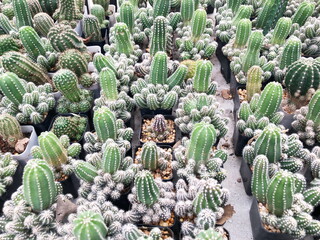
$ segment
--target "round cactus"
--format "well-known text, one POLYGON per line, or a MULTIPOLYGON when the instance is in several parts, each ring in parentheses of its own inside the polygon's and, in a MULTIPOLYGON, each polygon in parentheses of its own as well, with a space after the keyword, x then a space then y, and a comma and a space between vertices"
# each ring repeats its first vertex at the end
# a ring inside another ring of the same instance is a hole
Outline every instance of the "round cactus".
POLYGON ((269 162, 267 157, 263 155, 258 155, 255 159, 253 163, 253 167, 252 180, 251 185, 252 193, 256 198, 258 201, 264 204, 266 203, 266 192, 269 180, 269 172, 268 165, 269 167, 269 162))
POLYGON ((209 229, 200 231, 197 235, 195 239, 196 240, 223 240, 224 238, 224 237, 221 233, 217 232, 212 228, 209 229))
POLYGON ((0 117, 0 135, 5 142, 7 142, 10 147, 14 147, 19 139, 21 139, 23 135, 22 134, 20 125, 16 119, 10 115, 8 114, 1 114, 0 117))
POLYGON ((99 21, 97 17, 93 15, 88 15, 83 17, 83 30, 85 38, 88 38, 90 42, 96 42, 103 41, 103 39, 101 35, 100 26, 100 25, 99 21))

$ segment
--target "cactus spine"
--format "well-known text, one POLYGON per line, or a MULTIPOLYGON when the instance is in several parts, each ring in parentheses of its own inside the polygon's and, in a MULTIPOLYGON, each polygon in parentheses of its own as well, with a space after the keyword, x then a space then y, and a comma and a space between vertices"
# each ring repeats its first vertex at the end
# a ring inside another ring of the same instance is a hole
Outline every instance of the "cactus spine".
POLYGON ((10 34, 11 31, 15 32, 17 31, 16 29, 11 23, 8 17, 2 13, 0 13, 0 27, 6 34, 10 34))
POLYGON ((43 37, 45 37, 48 35, 50 28, 54 26, 54 22, 52 18, 46 13, 41 12, 37 14, 36 14, 33 19, 34 21, 34 28, 37 32, 39 34, 43 37))
POLYGON ((33 28, 29 26, 24 26, 19 29, 19 36, 22 42, 22 43, 26 50, 29 56, 34 60, 36 60, 39 55, 41 55, 45 56, 46 52, 44 45, 41 40, 39 36, 33 28))
POLYGON ((39 212, 48 208, 55 202, 58 192, 57 186, 54 180, 54 175, 50 167, 44 160, 38 159, 33 159, 28 161, 27 165, 25 167, 23 175, 23 194, 26 201, 31 206, 33 210, 39 212))
POLYGON ((200 38, 204 32, 206 24, 207 16, 207 14, 205 10, 203 9, 197 9, 194 13, 191 22, 191 26, 192 36, 193 42, 197 42, 200 38))
POLYGON ((117 136, 116 119, 114 114, 111 110, 106 107, 102 107, 98 109, 94 112, 93 122, 99 141, 105 142, 108 138, 114 139, 115 140, 117 136))
POLYGON ((300 25, 298 26, 303 26, 308 18, 309 17, 313 14, 315 9, 315 5, 313 2, 303 1, 299 6, 295 13, 292 17, 292 21, 293 23, 297 23, 300 25))
POLYGON ((146 205, 146 206, 150 206, 154 204, 154 203, 158 201, 160 194, 158 186, 156 184, 152 175, 149 171, 145 170, 139 171, 135 178, 134 185, 136 189, 136 192, 138 201, 146 205))
POLYGON ((147 142, 143 145, 141 155, 141 159, 144 169, 146 169, 151 171, 155 171, 158 167, 158 157, 159 159, 158 152, 158 148, 155 142, 151 141, 147 142))
POLYGON ((246 72, 253 66, 258 64, 259 63, 260 51, 263 41, 263 35, 261 31, 255 31, 253 32, 252 32, 249 39, 248 46, 246 53, 244 57, 243 64, 242 68, 244 72, 246 72))
POLYGON ((82 53, 75 49, 69 49, 60 54, 59 56, 59 60, 58 65, 63 69, 68 69, 75 73, 79 78, 84 74, 88 72, 88 63, 85 57, 82 53))
POLYGON ((202 60, 197 62, 196 70, 193 83, 193 88, 194 88, 196 92, 200 93, 202 92, 206 93, 208 92, 211 81, 211 75, 213 70, 213 66, 211 62, 206 60, 202 60))
POLYGON ((106 67, 112 70, 117 77, 117 69, 113 60, 110 56, 106 56, 100 53, 96 53, 94 56, 93 61, 93 63, 98 72, 100 73, 102 69, 106 67))
POLYGON ((269 174, 268 169, 269 162, 267 157, 263 155, 258 155, 255 159, 253 165, 252 181, 251 184, 252 193, 256 198, 258 201, 264 204, 266 203, 266 193, 268 185, 269 178, 269 174))
POLYGON ((125 23, 127 26, 131 34, 133 33, 134 21, 134 8, 132 4, 128 1, 127 1, 123 3, 120 8, 120 18, 121 22, 125 23))
POLYGON ((249 70, 247 74, 247 83, 246 87, 247 91, 247 98, 249 102, 254 94, 256 93, 260 93, 261 91, 263 76, 262 77, 263 72, 261 68, 258 66, 252 66, 249 70))
POLYGON ((210 124, 202 122, 194 125, 193 131, 191 133, 190 141, 188 146, 187 149, 187 158, 189 159, 193 159, 196 163, 196 171, 198 168, 201 164, 205 164, 208 160, 210 155, 210 151, 213 145, 216 141, 216 132, 214 126, 210 124))
POLYGON ((158 84, 162 84, 162 85, 166 84, 167 80, 167 54, 164 52, 157 52, 154 57, 152 61, 150 73, 150 82, 155 85, 158 84))
POLYGON ((252 24, 250 20, 248 19, 241 19, 237 25, 236 32, 235 42, 234 45, 235 48, 244 48, 251 34, 252 24))
POLYGON ((124 54, 128 57, 133 53, 133 45, 130 39, 130 32, 126 24, 124 23, 116 23, 114 27, 115 29, 115 34, 116 48, 117 52, 124 54))
POLYGON ((88 15, 83 17, 83 30, 85 37, 90 39, 90 42, 98 42, 103 40, 102 36, 101 38, 100 24, 97 17, 93 15, 88 15))
POLYGON ((161 51, 165 52, 166 51, 167 41, 167 27, 168 23, 166 18, 162 16, 158 16, 154 21, 153 30, 151 39, 150 52, 150 53, 153 57, 157 52, 161 51))
POLYGON ((17 28, 19 28, 25 26, 29 26, 33 27, 32 16, 30 11, 26 0, 12 0, 13 7, 16 20, 16 24, 17 28))
POLYGON ((108 229, 104 222, 104 220, 102 216, 98 213, 91 211, 87 211, 79 214, 76 219, 73 220, 73 232, 77 240, 102 240, 106 239, 106 236, 108 232, 108 229))
POLYGON ((103 68, 99 75, 100 86, 101 86, 103 96, 107 98, 105 99, 112 100, 117 100, 118 98, 117 81, 116 76, 112 70, 106 67, 107 68, 103 68))
POLYGON ((1 114, 0 117, 0 135, 3 139, 4 141, 8 143, 10 147, 14 147, 16 145, 17 141, 23 137, 21 130, 20 124, 18 122, 15 118, 8 114, 1 114))
POLYGON ((170 11, 171 5, 172 0, 155 0, 153 4, 153 8, 154 14, 153 12, 154 18, 155 18, 159 16, 167 17, 170 11))
POLYGON ((275 27, 271 41, 271 44, 276 44, 280 45, 284 44, 290 32, 292 25, 292 21, 291 19, 286 17, 283 17, 279 19, 275 27))
POLYGON ((281 55, 279 67, 281 68, 279 69, 283 69, 289 66, 293 63, 300 59, 302 46, 301 40, 294 36, 291 36, 287 41, 284 47, 284 49, 281 55))
POLYGON ((180 10, 181 16, 182 21, 183 21, 185 26, 188 25, 192 18, 194 12, 196 8, 193 0, 181 0, 180 10))
POLYGON ((279 170, 273 177, 270 181, 270 182, 267 189, 267 203, 269 211, 273 214, 277 216, 282 216, 285 210, 291 208, 292 204, 293 204, 294 186, 294 178, 291 172, 279 170))
POLYGON ((63 164, 67 163, 67 152, 65 148, 63 147, 58 138, 53 132, 42 132, 38 139, 39 141, 39 145, 41 149, 42 154, 44 158, 49 164, 55 168, 59 169, 63 164))
POLYGON ((97 17, 98 20, 100 25, 100 28, 105 28, 107 27, 109 23, 107 19, 106 21, 106 14, 104 9, 101 5, 97 4, 95 4, 91 7, 90 12, 91 14, 97 17))
POLYGON ((51 16, 57 8, 58 6, 58 1, 54 0, 39 0, 41 6, 43 11, 47 13, 51 16))
POLYGON ((104 172, 108 173, 113 174, 120 168, 121 160, 122 160, 121 153, 119 146, 114 142, 110 144, 107 144, 105 148, 103 153, 102 162, 101 166, 104 172))
POLYGON ((0 75, 0 89, 3 94, 13 103, 17 106, 22 103, 23 97, 26 92, 25 86, 23 84, 21 80, 15 73, 9 72, 7 72, 0 75))

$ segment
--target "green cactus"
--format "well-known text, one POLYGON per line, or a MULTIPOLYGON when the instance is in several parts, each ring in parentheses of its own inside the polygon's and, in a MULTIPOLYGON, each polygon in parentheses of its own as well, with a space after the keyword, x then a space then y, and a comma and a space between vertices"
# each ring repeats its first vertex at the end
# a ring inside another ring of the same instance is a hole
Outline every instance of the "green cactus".
POLYGON ((103 152, 102 160, 101 164, 102 170, 106 173, 108 173, 113 174, 117 172, 120 167, 121 161, 122 160, 121 153, 119 146, 114 141, 113 143, 107 144, 103 152))
POLYGON ((39 0, 41 6, 43 11, 50 15, 50 16, 54 13, 58 6, 58 1, 56 0, 39 0))
POLYGON ((211 62, 207 60, 201 60, 197 62, 195 76, 194 75, 193 86, 194 90, 199 93, 203 92, 206 93, 209 91, 209 87, 211 82, 211 77, 213 69, 213 66, 211 62))
POLYGON ((217 232, 212 228, 208 228, 210 229, 200 231, 197 235, 195 239, 196 240, 223 240, 224 238, 224 237, 221 233, 217 232))
POLYGON ((33 27, 32 16, 30 11, 26 0, 12 0, 13 7, 16 20, 16 27, 19 28, 25 26, 29 26, 33 27))
POLYGON ((0 55, 2 55, 7 52, 12 51, 19 51, 21 47, 18 41, 11 36, 6 34, 2 35, 0 35, 0 55))
POLYGON ((308 111, 306 117, 306 118, 308 121, 312 121, 314 124, 313 128, 314 127, 316 130, 320 125, 320 112, 318 107, 320 106, 320 90, 317 90, 316 92, 311 99, 308 105, 308 111))
POLYGON ((269 162, 267 157, 263 155, 258 155, 255 159, 253 163, 253 169, 251 185, 252 193, 256 198, 258 201, 264 204, 266 203, 266 193, 269 180, 269 172, 268 165, 269 167, 269 162))
POLYGON ((293 63, 300 59, 302 46, 301 40, 294 36, 291 36, 287 41, 284 46, 284 48, 280 58, 279 68, 282 69, 286 68, 292 64, 293 63))
POLYGON ((0 75, 0 89, 3 94, 13 103, 17 106, 22 103, 23 98, 24 94, 25 96, 26 90, 25 86, 19 77, 14 73, 10 72, 7 72, 0 75))
POLYGON ((193 201, 193 210, 195 214, 199 214, 201 210, 206 209, 210 209, 215 212, 217 212, 219 207, 223 204, 221 196, 222 195, 221 186, 217 184, 216 185, 212 185, 207 182, 206 183, 202 189, 197 193, 197 195, 193 201))
POLYGON ((8 17, 6 16, 2 13, 0 13, 0 27, 6 34, 10 34, 12 32, 16 32, 17 30, 11 23, 8 17))
POLYGON ((260 134, 255 143, 254 148, 255 152, 255 156, 260 155, 260 154, 265 155, 268 159, 270 164, 271 163, 277 163, 281 159, 282 147, 282 142, 281 131, 277 126, 273 124, 269 124, 268 126, 264 128, 263 132, 260 134))
POLYGON ((283 17, 279 19, 276 25, 272 36, 271 43, 272 44, 276 44, 280 45, 284 44, 291 30, 292 25, 292 21, 291 19, 286 17, 283 17))
POLYGON ((206 26, 207 14, 205 10, 203 9, 197 9, 194 13, 192 17, 191 23, 191 27, 192 37, 193 42, 197 42, 201 37, 204 32, 206 26))
POLYGON ((33 17, 38 13, 42 12, 42 9, 40 4, 38 0, 27 0, 27 4, 30 11, 32 17, 33 17))
POLYGON ((253 66, 248 70, 247 77, 247 83, 246 87, 247 91, 247 98, 250 103, 252 97, 255 93, 259 93, 260 95, 262 85, 263 75, 262 77, 263 72, 261 68, 258 66, 253 66))
POLYGON ((126 24, 131 34, 133 33, 134 21, 134 8, 132 4, 128 1, 127 1, 123 3, 120 8, 120 21, 126 24))
POLYGON ((53 123, 51 130, 57 137, 61 137, 63 135, 67 135, 71 140, 80 141, 86 129, 87 123, 87 119, 74 114, 73 116, 61 116, 57 117, 53 123))
POLYGON ((308 92, 312 88, 316 90, 320 87, 320 75, 318 74, 320 69, 320 62, 312 58, 301 58, 297 61, 291 64, 287 69, 284 81, 286 87, 291 96, 291 97, 305 99, 308 92))
POLYGON ((93 63, 98 72, 100 73, 102 69, 106 67, 112 70, 115 75, 117 76, 117 69, 113 60, 112 57, 108 56, 106 56, 100 53, 96 53, 94 56, 93 61, 93 63))
POLYGON ((83 30, 85 38, 89 38, 90 40, 88 41, 92 42, 96 42, 103 41, 103 39, 101 36, 101 34, 100 25, 97 17, 93 15, 88 15, 83 17, 83 30))
POLYGON ((23 45, 27 52, 29 57, 30 57, 34 60, 36 60, 38 56, 42 55, 45 56, 46 52, 45 47, 39 36, 33 28, 29 26, 24 26, 19 29, 19 36, 21 40, 23 45))
POLYGON ((236 30, 236 35, 234 45, 235 48, 244 48, 251 34, 252 24, 250 20, 248 19, 242 19, 238 22, 236 30))
POLYGON ((318 187, 313 187, 308 189, 303 193, 304 199, 305 201, 310 204, 314 207, 319 206, 320 202, 320 188, 318 187))
POLYGON ((150 206, 157 202, 160 196, 159 188, 155 182, 153 177, 151 173, 150 172, 146 170, 141 170, 143 171, 138 172, 135 178, 134 182, 134 186, 136 190, 137 200, 142 203, 149 207, 150 206))
POLYGON ((251 16, 253 12, 253 7, 250 5, 241 5, 236 12, 232 20, 232 24, 235 26, 237 26, 240 20, 245 19, 250 19, 251 16))
POLYGON ((314 13, 315 7, 315 3, 306 1, 303 1, 299 6, 295 13, 292 17, 292 23, 296 23, 300 25, 301 26, 303 26, 308 18, 309 17, 314 13))
POLYGON ((15 147, 17 141, 23 137, 20 125, 16 119, 10 115, 8 114, 0 114, 0 135, 5 142, 7 142, 10 147, 15 147))
POLYGON ((80 10, 79 10, 75 0, 59 0, 59 4, 53 15, 53 19, 57 20, 59 23, 64 22, 71 25, 73 28, 76 27, 76 21, 82 19, 83 15, 80 10))
POLYGON ((167 31, 168 23, 166 18, 162 16, 158 16, 160 17, 155 18, 153 26, 150 48, 150 53, 153 57, 157 52, 161 51, 164 52, 166 51, 167 41, 167 31))
POLYGON ((110 21, 106 20, 106 13, 104 9, 101 5, 97 4, 95 4, 91 7, 90 12, 91 14, 97 17, 98 20, 100 25, 100 28, 106 28, 108 26, 109 22, 110 21))
POLYGON ((168 85, 170 90, 176 86, 181 86, 181 85, 186 77, 188 73, 188 67, 184 65, 181 64, 173 74, 169 77, 168 76, 167 83, 168 85))
POLYGON ((167 68, 168 68, 167 64, 168 58, 166 53, 161 51, 160 51, 156 53, 153 59, 151 64, 150 75, 150 83, 154 84, 154 85, 158 84, 162 84, 163 85, 167 83, 167 68))
POLYGON ((34 23, 34 28, 38 34, 39 34, 43 37, 46 37, 48 34, 50 30, 50 28, 54 26, 54 22, 52 18, 46 13, 42 12, 41 12, 37 14, 36 14, 33 19, 34 23))
POLYGON ((57 169, 60 169, 62 165, 67 163, 67 152, 65 148, 63 147, 58 138, 53 132, 42 132, 38 139, 39 141, 39 145, 41 149, 42 154, 44 158, 48 163, 51 167, 52 166, 57 169))
POLYGON ((181 16, 182 21, 183 21, 185 26, 189 25, 190 22, 192 18, 194 11, 196 10, 194 1, 192 0, 181 0, 180 10, 181 16))
POLYGON ((191 133, 190 142, 187 148, 187 158, 189 159, 193 159, 196 163, 196 171, 198 168, 201 164, 205 164, 208 160, 210 155, 210 151, 213 145, 216 141, 216 132, 214 126, 210 124, 202 122, 194 125, 193 131, 191 133), (203 137, 198 137, 201 136, 203 137))
POLYGON ((98 4, 102 6, 107 14, 109 13, 109 8, 110 0, 93 0, 93 4, 98 4))
POLYGON ((236 13, 240 6, 243 2, 243 0, 227 0, 227 7, 232 10, 233 13, 236 13))
POLYGON ((8 52, 2 56, 2 64, 5 70, 8 71, 12 72, 18 75, 20 78, 33 82, 38 85, 46 83, 51 82, 51 81, 45 69, 43 69, 33 62, 28 58, 22 54, 17 52, 8 52))
POLYGON ((263 35, 261 31, 256 31, 252 32, 249 38, 248 47, 244 56, 242 70, 245 72, 247 72, 252 66, 257 65, 259 64, 260 50, 262 46, 263 40, 263 35))
POLYGON ((75 173, 78 178, 86 182, 91 183, 93 182, 95 177, 98 176, 97 169, 91 164, 85 161, 79 160, 73 164, 75 173))
POLYGON ((33 159, 28 161, 28 162, 24 169, 23 178, 23 192, 24 198, 34 211, 39 212, 49 208, 56 200, 58 193, 58 183, 55 183, 54 179, 54 175, 50 167, 46 161, 39 159, 33 159))
POLYGON ((155 0, 153 4, 153 14, 154 18, 158 17, 159 16, 167 17, 170 11, 171 5, 172 0, 155 0))
POLYGON ((273 214, 279 217, 281 217, 283 214, 285 210, 290 209, 293 203, 294 187, 294 179, 293 174, 287 171, 280 170, 271 179, 267 188, 267 198, 266 198, 269 211, 273 214))
POLYGON ((76 74, 71 71, 67 69, 60 69, 59 71, 55 73, 52 79, 53 82, 55 86, 69 101, 74 102, 79 102, 81 99, 81 92, 77 85, 78 80, 76 74))
POLYGON ((106 225, 102 216, 98 213, 91 211, 87 211, 80 213, 73 221, 73 233, 77 240, 102 240, 106 239, 106 236, 108 232, 108 229, 106 225))
POLYGON ((107 99, 112 101, 113 100, 117 100, 118 98, 117 81, 116 76, 112 70, 106 67, 101 70, 99 74, 99 79, 102 92, 103 96, 107 99))
POLYGON ((115 36, 116 50, 121 54, 125 54, 128 58, 133 52, 134 51, 132 42, 130 38, 130 32, 126 24, 124 23, 116 23, 114 27, 115 31, 115 36))
POLYGON ((159 157, 158 148, 155 142, 151 141, 145 142, 142 148, 141 157, 142 164, 145 170, 146 169, 152 171, 154 171, 158 169, 158 161, 159 157))
POLYGON ((105 142, 108 138, 114 139, 115 140, 117 136, 116 119, 114 114, 111 110, 106 107, 102 107, 97 109, 94 113, 93 119, 94 127, 96 131, 98 138, 101 142, 105 142))

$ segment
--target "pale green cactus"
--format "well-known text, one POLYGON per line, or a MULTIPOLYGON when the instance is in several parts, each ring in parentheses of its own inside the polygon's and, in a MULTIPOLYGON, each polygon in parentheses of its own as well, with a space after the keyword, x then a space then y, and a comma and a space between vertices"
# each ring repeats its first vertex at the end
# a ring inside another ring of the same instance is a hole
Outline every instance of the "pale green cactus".
POLYGON ((8 114, 1 114, 0 117, 0 134, 3 140, 11 147, 15 147, 17 141, 23 137, 20 125, 16 119, 10 115, 8 114))
POLYGON ((276 44, 280 45, 284 44, 291 30, 292 25, 292 21, 291 19, 286 17, 283 17, 278 20, 278 21, 273 32, 272 38, 271 40, 271 44, 276 44))
POLYGON ((90 10, 90 13, 95 16, 96 16, 99 22, 100 26, 100 28, 106 28, 108 26, 109 22, 110 21, 106 20, 106 13, 102 5, 97 4, 93 4, 93 5, 90 10))
POLYGON ((99 79, 102 92, 105 98, 109 100, 117 100, 118 98, 117 81, 116 76, 113 71, 109 68, 106 67, 101 70, 99 74, 99 79))
POLYGON ((315 9, 315 5, 313 2, 303 1, 299 6, 295 13, 292 17, 292 22, 295 23, 300 24, 298 25, 303 26, 308 18, 309 17, 312 15, 315 9))
POLYGON ((224 236, 220 233, 216 231, 212 228, 208 228, 210 229, 200 231, 197 235, 195 239, 196 240, 223 240, 224 238, 224 236))
POLYGON ((197 62, 196 70, 193 82, 193 87, 196 92, 200 93, 202 92, 207 93, 209 89, 209 87, 211 83, 211 77, 213 69, 213 66, 211 62, 206 60, 201 60, 197 62))
POLYGON ((96 42, 103 41, 103 39, 101 35, 100 26, 100 25, 99 21, 97 17, 93 15, 88 15, 83 17, 83 30, 85 38, 89 38, 90 39, 89 42, 96 42))
POLYGON ((133 54, 133 45, 130 39, 130 32, 128 26, 124 23, 116 23, 114 27, 115 31, 115 37, 116 49, 120 54, 124 54, 128 57, 131 55, 129 54, 133 54))
POLYGON ((291 36, 287 41, 284 46, 283 52, 281 54, 280 59, 280 63, 279 65, 280 69, 283 69, 288 67, 293 63, 300 59, 301 55, 302 45, 301 40, 294 36, 291 36))
POLYGON ((106 173, 114 174, 115 173, 119 170, 122 158, 120 149, 118 145, 114 142, 110 144, 107 144, 104 150, 103 151, 102 161, 101 164, 102 170, 106 173))
POLYGON ((268 166, 269 168, 269 162, 267 157, 263 155, 259 155, 254 159, 253 166, 253 170, 251 184, 252 193, 256 198, 258 201, 264 204, 266 203, 266 197, 267 189, 269 181, 269 171, 268 166))
POLYGON ((248 70, 247 77, 248 78, 246 87, 247 91, 247 98, 249 102, 255 93, 259 93, 260 95, 261 90, 263 77, 262 76, 263 72, 261 68, 258 66, 253 66, 248 70))
POLYGON ((153 171, 157 170, 158 166, 158 161, 159 157, 158 148, 155 142, 151 141, 147 141, 149 142, 144 143, 143 147, 142 145, 141 159, 144 169, 148 170, 153 171))
POLYGON ((151 64, 150 75, 150 83, 154 84, 154 85, 158 84, 162 84, 163 85, 167 83, 167 73, 168 65, 167 67, 168 58, 166 53, 161 51, 157 51, 153 59, 151 64))
POLYGON ((253 7, 250 5, 241 5, 237 10, 235 15, 234 16, 232 20, 232 24, 236 27, 240 20, 245 19, 250 19, 251 16, 253 12, 253 7))
POLYGON ((242 68, 244 72, 246 72, 253 66, 258 64, 259 63, 260 51, 263 41, 263 35, 261 31, 255 31, 253 32, 252 32, 249 38, 248 47, 245 54, 242 68))
POLYGON ((170 11, 171 5, 172 0, 155 0, 153 5, 153 9, 154 13, 153 12, 154 18, 155 18, 159 16, 167 17, 170 11))
POLYGON ((236 48, 244 48, 251 34, 252 24, 250 20, 248 19, 242 19, 238 22, 237 26, 235 39, 234 46, 236 48))
POLYGON ((206 24, 207 14, 205 10, 203 9, 197 9, 194 13, 192 17, 191 24, 192 36, 193 42, 195 42, 199 40, 205 29, 206 24))
POLYGON ((125 1, 120 7, 120 18, 121 22, 125 23, 127 26, 131 34, 133 33, 134 23, 135 18, 134 15, 134 7, 129 1, 125 1))
POLYGON ((194 11, 196 10, 194 1, 192 0, 181 0, 180 8, 181 18, 185 26, 189 24, 192 18, 194 11))
POLYGON ((93 121, 95 130, 96 130, 98 137, 100 141, 104 142, 109 138, 113 139, 115 140, 117 136, 116 119, 114 113, 110 111, 111 110, 106 107, 101 107, 94 112, 93 121))

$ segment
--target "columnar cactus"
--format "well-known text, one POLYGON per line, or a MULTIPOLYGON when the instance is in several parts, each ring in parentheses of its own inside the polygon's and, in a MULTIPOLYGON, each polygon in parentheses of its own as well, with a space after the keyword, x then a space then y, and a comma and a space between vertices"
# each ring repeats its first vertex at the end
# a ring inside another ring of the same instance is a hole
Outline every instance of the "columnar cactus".
POLYGON ((137 200, 147 206, 150 206, 157 202, 159 198, 159 189, 155 182, 153 177, 151 173, 150 172, 146 170, 141 170, 136 176, 134 183, 135 189, 136 187, 137 200))
POLYGON ((73 162, 73 164, 75 173, 78 178, 86 182, 91 183, 93 182, 95 177, 98 175, 97 170, 98 172, 97 168, 88 162, 80 160, 73 162))
POLYGON ((115 143, 110 143, 112 144, 107 144, 103 152, 102 160, 101 164, 102 170, 106 173, 108 173, 113 174, 119 170, 122 158, 121 152, 119 146, 115 143))
POLYGON ((38 13, 42 12, 42 9, 40 4, 38 0, 27 0, 27 4, 30 11, 32 17, 33 17, 38 13))
POLYGON ((133 50, 133 45, 130 39, 130 32, 126 24, 124 23, 116 23, 114 27, 115 31, 115 37, 116 49, 120 54, 124 54, 128 57, 131 55, 129 54, 133 54, 134 48, 133 50))
POLYGON ((101 37, 100 25, 97 17, 93 15, 88 15, 83 17, 83 30, 85 38, 89 38, 91 42, 98 42, 103 40, 102 35, 101 37))
POLYGON ((168 23, 166 18, 162 16, 158 16, 160 17, 155 18, 153 26, 153 30, 151 39, 150 50, 151 55, 154 56, 157 52, 162 51, 166 52, 167 42, 167 27, 168 23))
POLYGON ((33 159, 28 161, 27 165, 25 167, 23 177, 23 192, 24 198, 34 211, 39 212, 44 210, 50 207, 56 200, 58 192, 58 187, 59 183, 55 183, 54 179, 54 175, 49 165, 44 160, 38 159, 33 159))
POLYGON ((295 23, 300 24, 298 25, 303 26, 305 23, 308 17, 309 17, 313 14, 315 7, 315 3, 311 2, 309 2, 305 1, 301 3, 295 13, 292 17, 292 22, 295 23))
POLYGON ((258 64, 259 63, 260 51, 263 41, 263 35, 261 31, 256 31, 252 32, 249 38, 248 47, 246 51, 246 53, 244 57, 243 64, 242 68, 244 72, 246 72, 253 66, 258 64))
POLYGON ((149 141, 143 144, 141 155, 141 159, 144 169, 148 169, 147 170, 153 171, 157 170, 158 166, 158 158, 159 160, 158 148, 155 142, 151 141, 149 141))
POLYGON ((98 213, 96 213, 92 211, 87 211, 79 214, 76 219, 73 220, 74 228, 73 227, 73 232, 77 240, 102 240, 106 237, 108 230, 107 226, 105 225, 103 217, 98 213))
POLYGON ((250 5, 241 5, 234 16, 232 20, 232 24, 235 26, 237 26, 237 25, 241 19, 250 19, 251 16, 253 12, 253 7, 250 5))
POLYGON ((52 16, 52 15, 58 7, 58 1, 54 0, 39 0, 41 6, 43 11, 47 13, 51 16, 52 16))
POLYGON ((33 19, 34 23, 34 28, 37 32, 39 34, 43 37, 46 37, 48 34, 50 30, 50 28, 54 26, 54 22, 52 18, 46 13, 42 12, 41 12, 37 14, 36 14, 33 19))
POLYGON ((25 0, 14 0, 12 1, 14 12, 14 13, 16 20, 16 27, 19 28, 25 26, 33 26, 32 17, 31 13, 28 7, 27 1, 25 0))
POLYGON ((237 23, 236 33, 234 45, 235 48, 244 48, 251 34, 252 24, 250 20, 248 19, 242 19, 237 23))
POLYGON ((106 99, 111 100, 116 100, 118 99, 117 80, 114 71, 107 67, 102 69, 99 75, 99 80, 102 91, 103 94, 106 99))
POLYGON ((91 7, 90 12, 91 14, 97 17, 98 20, 100 24, 100 28, 106 28, 108 26, 109 22, 110 21, 106 20, 106 14, 104 9, 103 6, 102 6, 98 4, 95 4, 91 7))
POLYGON ((313 92, 317 90, 320 86, 320 76, 317 74, 319 70, 320 66, 320 61, 310 58, 302 58, 297 61, 291 64, 288 68, 285 76, 284 83, 288 90, 292 98, 297 98, 301 100, 307 100, 311 97, 313 92))
POLYGON ((292 21, 291 19, 286 17, 283 17, 278 20, 278 21, 273 32, 273 35, 271 40, 271 44, 276 44, 280 45, 284 44, 291 30, 292 25, 292 21))
POLYGON ((273 214, 277 216, 282 216, 285 211, 285 210, 290 209, 293 203, 294 187, 294 179, 292 173, 291 173, 287 171, 278 171, 273 177, 270 181, 270 182, 267 188, 267 193, 266 198, 268 206, 269 211, 273 214))
POLYGON ((150 75, 150 83, 155 84, 153 85, 159 84, 163 85, 167 83, 167 72, 168 67, 167 62, 168 62, 168 58, 166 53, 161 51, 157 51, 159 52, 156 52, 151 64, 150 75))
POLYGON ((1 75, 0 76, 0 89, 1 91, 10 101, 16 105, 18 105, 22 103, 23 97, 26 92, 25 86, 21 80, 20 80, 16 74, 9 72, 1 75))
POLYGON ((22 78, 28 81, 34 82, 37 85, 46 83, 51 82, 51 81, 47 74, 46 70, 40 67, 36 64, 34 63, 28 58, 22 54, 18 52, 8 52, 2 56, 2 65, 6 71, 9 71, 14 73, 18 75, 18 77, 22 78))
POLYGON ((193 82, 193 87, 196 92, 200 93, 202 92, 207 93, 209 89, 209 87, 211 83, 211 77, 213 69, 213 66, 211 62, 206 60, 201 60, 197 62, 196 71, 193 82))
POLYGON ((170 11, 171 5, 172 0, 160 0, 162 1, 155 0, 153 5, 154 17, 155 18, 159 16, 167 17, 170 11))
POLYGON ((194 1, 192 0, 182 0, 181 3, 180 8, 181 18, 184 23, 184 25, 188 25, 192 18, 194 11, 196 10, 194 1))
POLYGON ((195 161, 196 165, 196 170, 202 164, 206 164, 209 158, 210 152, 210 150, 215 142, 216 142, 216 132, 214 126, 211 124, 201 122, 194 125, 193 131, 191 133, 190 142, 187 149, 187 157, 188 159, 192 159, 195 161), (203 137, 198 137, 201 136, 203 137))
POLYGON ((76 3, 76 0, 59 0, 59 4, 58 9, 57 8, 52 17, 60 23, 64 23, 69 24, 74 28, 76 26, 77 22, 77 20, 81 20, 83 16, 76 3))
POLYGON ((5 142, 7 142, 10 147, 14 147, 16 145, 17 141, 23 137, 21 130, 20 124, 18 122, 15 118, 8 114, 1 114, 0 117, 0 134, 2 138, 5 142))
POLYGON ((125 1, 120 7, 120 21, 126 24, 131 34, 133 33, 134 23, 134 7, 129 1, 125 1))
POLYGON ((16 172, 17 168, 19 164, 18 161, 14 160, 11 153, 4 153, 0 158, 0 165, 2 170, 3 168, 3 173, 1 177, 0 178, 0 196, 2 196, 6 191, 6 187, 10 186, 11 185, 13 181, 13 177, 16 172))
POLYGON ((72 116, 60 116, 55 119, 52 126, 51 130, 58 138, 62 136, 63 135, 67 135, 71 140, 80 141, 86 129, 87 124, 87 120, 85 117, 81 117, 78 115, 74 115, 72 116))
POLYGON ((269 171, 268 166, 269 168, 269 162, 267 157, 263 155, 258 155, 255 159, 253 163, 253 169, 251 185, 252 192, 258 201, 264 204, 266 203, 266 197, 267 189, 269 181, 269 171))
POLYGON ((95 4, 98 4, 102 6, 107 14, 109 13, 109 8, 110 0, 93 0, 94 5, 95 4))
POLYGON ((46 52, 45 47, 39 36, 33 28, 29 26, 24 26, 19 29, 19 37, 21 40, 23 45, 27 52, 29 57, 30 57, 34 60, 36 60, 38 56, 42 55, 45 56, 46 52))
POLYGON ((100 141, 105 142, 108 138, 115 139, 116 139, 117 136, 116 119, 113 112, 112 112, 106 107, 101 107, 94 112, 93 121, 95 130, 96 130, 98 137, 100 141))
POLYGON ((206 11, 203 9, 197 9, 194 13, 192 17, 191 23, 192 37, 193 41, 195 42, 199 40, 205 29, 207 16, 206 11))
POLYGON ((8 17, 2 13, 0 13, 0 26, 3 31, 7 34, 10 34, 12 31, 13 33, 17 31, 17 30, 11 23, 8 17))
POLYGON ((247 86, 246 84, 247 94, 247 98, 249 102, 255 93, 259 93, 260 95, 261 90, 263 77, 262 76, 263 72, 261 68, 258 66, 252 66, 248 71, 247 76, 248 74, 247 86))
POLYGON ((287 41, 284 46, 284 48, 282 52, 280 57, 280 61, 279 68, 282 69, 289 67, 291 64, 299 60, 301 56, 302 42, 301 44, 301 40, 294 36, 291 36, 287 41))
POLYGON ((231 9, 233 13, 237 12, 237 11, 242 3, 244 1, 240 0, 227 0, 227 7, 231 9))

